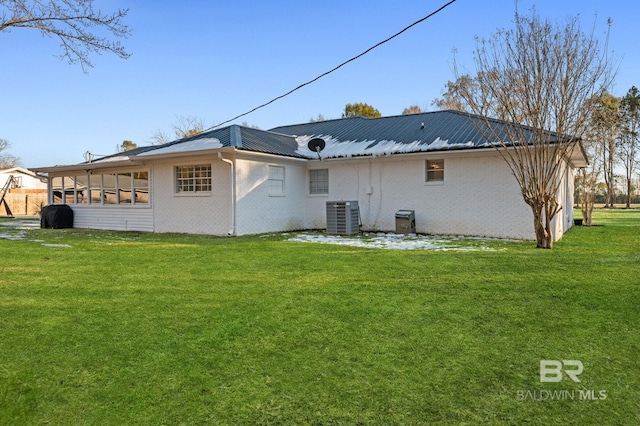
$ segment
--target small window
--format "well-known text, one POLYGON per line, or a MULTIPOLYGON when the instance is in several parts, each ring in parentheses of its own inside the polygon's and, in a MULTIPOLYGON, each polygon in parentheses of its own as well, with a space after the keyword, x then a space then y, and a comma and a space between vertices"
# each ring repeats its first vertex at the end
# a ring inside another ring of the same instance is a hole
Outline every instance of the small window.
POLYGON ((444 160, 426 160, 426 182, 444 182, 444 160))
POLYGON ((284 186, 285 168, 278 166, 269 166, 268 179, 268 183, 269 195, 274 196, 280 196, 284 195, 284 186))
POLYGON ((310 170, 310 194, 328 194, 329 190, 329 176, 328 169, 318 169, 316 170, 310 170))
POLYGON ((211 192, 212 180, 211 165, 197 165, 195 166, 179 166, 175 168, 176 184, 176 193, 191 192, 211 192))

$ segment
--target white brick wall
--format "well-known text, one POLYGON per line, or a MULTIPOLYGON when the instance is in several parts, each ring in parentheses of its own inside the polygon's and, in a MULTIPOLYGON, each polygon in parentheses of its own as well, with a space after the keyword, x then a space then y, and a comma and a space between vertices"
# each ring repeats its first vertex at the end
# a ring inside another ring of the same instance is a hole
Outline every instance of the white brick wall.
POLYGON ((416 210, 416 232, 434 234, 452 234, 527 239, 534 238, 532 215, 529 208, 523 201, 515 179, 502 158, 494 152, 432 154, 398 157, 381 157, 369 159, 327 160, 310 164, 309 168, 329 168, 329 194, 325 197, 307 195, 308 228, 325 228, 325 201, 346 200, 358 200, 364 230, 395 230, 395 212, 401 209, 416 210), (442 184, 425 183, 425 159, 445 159, 445 178, 442 184))
POLYGON ((575 177, 573 169, 564 166, 561 173, 566 173, 563 184, 560 187, 558 192, 557 201, 564 207, 557 214, 552 221, 552 230, 555 240, 560 239, 564 233, 568 231, 573 225, 573 205, 574 179, 575 177))
POLYGON ((258 158, 239 155, 236 161, 237 169, 236 181, 237 195, 237 235, 305 229, 306 197, 305 186, 306 162, 268 157, 258 158), (273 196, 269 194, 269 189, 267 184, 269 165, 281 166, 285 167, 285 190, 283 196, 273 196))
MULTIPOLYGON (((306 229, 324 229, 326 225, 326 201, 358 200, 363 230, 395 231, 395 212, 402 209, 415 210, 417 233, 445 234, 526 239, 534 239, 532 215, 529 207, 524 203, 518 186, 507 165, 497 152, 489 150, 481 152, 455 152, 328 160, 307 162, 294 159, 246 153, 224 154, 236 164, 236 235, 306 229), (309 195, 309 169, 329 169, 329 193, 325 195, 309 195), (270 195, 268 185, 269 165, 285 166, 285 189, 283 197, 270 195), (445 159, 444 183, 425 183, 425 163, 426 159, 445 159)), ((74 208, 76 227, 228 235, 232 225, 231 166, 213 155, 158 161, 150 166, 151 205, 133 208, 114 206, 81 206, 74 208), (204 195, 175 194, 174 166, 212 164, 212 192, 204 195)), ((573 174, 570 170, 558 200, 566 205, 553 223, 557 239, 570 228, 573 220, 572 208, 573 174)))
POLYGON ((230 165, 219 160, 216 155, 196 157, 191 157, 155 163, 153 167, 153 205, 155 228, 155 232, 169 232, 220 235, 226 235, 231 227, 231 180, 230 165), (175 193, 175 187, 174 166, 211 164, 212 170, 212 190, 210 194, 202 195, 187 195, 175 193))

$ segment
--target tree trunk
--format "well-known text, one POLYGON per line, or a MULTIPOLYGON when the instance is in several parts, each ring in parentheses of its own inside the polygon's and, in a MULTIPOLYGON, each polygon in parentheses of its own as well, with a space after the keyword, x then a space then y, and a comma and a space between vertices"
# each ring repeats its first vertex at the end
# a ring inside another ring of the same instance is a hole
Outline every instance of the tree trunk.
POLYGON ((552 248, 553 239, 550 232, 550 221, 544 217, 542 205, 530 205, 533 213, 534 225, 536 237, 536 242, 537 248, 541 248, 550 249, 552 248))
POLYGON ((581 208, 583 219, 583 226, 591 226, 592 222, 592 215, 594 204, 594 193, 586 193, 584 196, 584 200, 582 204, 581 208))

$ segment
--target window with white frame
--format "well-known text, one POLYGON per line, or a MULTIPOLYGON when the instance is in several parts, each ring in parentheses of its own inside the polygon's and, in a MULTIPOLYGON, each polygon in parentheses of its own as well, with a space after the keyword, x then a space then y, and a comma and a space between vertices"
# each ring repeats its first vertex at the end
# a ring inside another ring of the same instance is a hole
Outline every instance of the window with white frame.
POLYGON ((438 159, 436 160, 426 160, 426 179, 425 177, 426 182, 444 182, 444 159, 438 159))
POLYGON ((268 166, 268 190, 270 196, 283 196, 285 192, 284 191, 285 168, 281 166, 268 166))
POLYGON ((316 169, 308 171, 310 172, 309 178, 310 185, 309 194, 328 194, 329 190, 329 173, 328 169, 316 169))
POLYGON ((176 183, 175 192, 178 193, 188 193, 211 192, 212 184, 212 179, 211 164, 207 165, 201 165, 179 166, 175 167, 175 173, 176 183))

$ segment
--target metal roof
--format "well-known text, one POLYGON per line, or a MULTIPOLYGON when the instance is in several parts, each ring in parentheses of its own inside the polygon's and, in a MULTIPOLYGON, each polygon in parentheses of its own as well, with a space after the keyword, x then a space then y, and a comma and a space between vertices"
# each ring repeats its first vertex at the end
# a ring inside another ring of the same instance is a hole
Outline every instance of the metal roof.
POLYGON ((240 127, 242 146, 237 148, 244 150, 267 153, 286 156, 302 158, 308 158, 295 151, 299 148, 294 136, 244 127, 240 127))
MULTIPOLYGON (((458 111, 446 110, 407 115, 374 118, 356 117, 276 127, 269 131, 298 136, 330 136, 341 141, 393 141, 403 144, 411 144, 417 141, 428 144, 439 138, 448 141, 448 146, 457 149, 463 149, 492 146, 482 135, 482 129, 486 128, 486 118, 458 111)), ((509 123, 498 120, 490 120, 494 129, 499 134, 505 135, 509 123)), ((526 130, 533 134, 532 129, 522 126, 526 130)), ((551 133, 553 141, 555 134, 551 133)))
MULTIPOLYGON (((91 163, 82 163, 78 165, 101 167, 120 162, 130 162, 155 156, 185 155, 224 148, 234 148, 238 150, 307 159, 316 158, 317 154, 310 151, 306 144, 311 138, 322 137, 327 143, 327 147, 323 152, 323 157, 347 157, 361 155, 389 154, 485 148, 495 146, 497 142, 483 136, 482 131, 486 132, 486 118, 462 112, 448 110, 415 114, 375 118, 356 117, 276 127, 268 131, 235 125, 209 131, 160 145, 146 146, 96 159, 91 163)), ((513 124, 498 120, 489 120, 495 132, 503 137, 507 134, 507 128, 513 124)), ((524 126, 519 126, 527 135, 527 142, 531 141, 534 129, 524 126)), ((548 133, 553 143, 557 138, 553 132, 548 133)), ((69 166, 55 166, 56 169, 69 166)))
POLYGON ((308 158, 296 152, 298 145, 294 137, 262 130, 235 125, 205 132, 189 137, 158 145, 146 146, 96 159, 91 163, 110 162, 121 159, 133 159, 137 156, 148 157, 161 154, 165 155, 177 152, 188 152, 209 149, 232 147, 241 150, 301 158, 308 158), (214 141, 218 144, 204 144, 205 141, 214 141))

